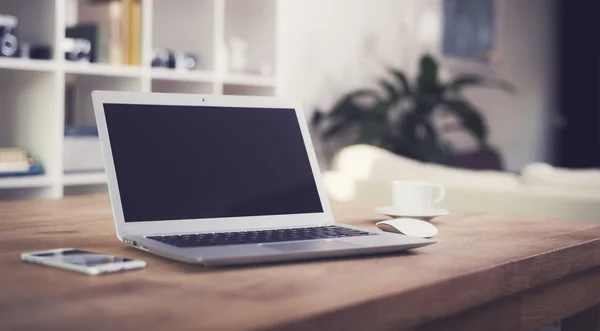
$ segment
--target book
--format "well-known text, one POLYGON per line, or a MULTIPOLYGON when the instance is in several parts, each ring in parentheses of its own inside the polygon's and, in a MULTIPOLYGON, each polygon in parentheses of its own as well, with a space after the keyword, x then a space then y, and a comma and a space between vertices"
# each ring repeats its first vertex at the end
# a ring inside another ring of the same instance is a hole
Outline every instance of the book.
POLYGON ((44 173, 44 169, 40 161, 32 156, 24 150, 19 148, 0 148, 0 177, 14 176, 37 175, 44 173))
POLYGON ((131 4, 134 0, 119 0, 121 8, 120 24, 121 34, 121 40, 120 38, 122 57, 122 64, 130 65, 130 14, 131 4))
POLYGON ((109 11, 110 37, 109 35, 109 59, 111 64, 128 64, 129 60, 129 4, 131 0, 116 0, 108 3, 109 11))
POLYGON ((17 148, 0 148, 0 173, 4 173, 23 172, 29 170, 30 165, 27 154, 24 150, 17 148))
POLYGON ((141 0, 130 0, 129 17, 129 52, 129 59, 128 64, 137 66, 141 65, 142 32, 142 7, 141 0))

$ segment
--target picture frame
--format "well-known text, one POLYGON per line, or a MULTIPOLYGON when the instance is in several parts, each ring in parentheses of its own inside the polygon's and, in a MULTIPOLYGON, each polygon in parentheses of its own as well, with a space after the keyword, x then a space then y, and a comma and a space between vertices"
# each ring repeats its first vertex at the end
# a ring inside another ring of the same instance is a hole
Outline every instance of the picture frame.
POLYGON ((495 50, 495 0, 443 0, 443 22, 442 55, 447 58, 473 63, 486 64, 493 63, 496 55, 495 50))

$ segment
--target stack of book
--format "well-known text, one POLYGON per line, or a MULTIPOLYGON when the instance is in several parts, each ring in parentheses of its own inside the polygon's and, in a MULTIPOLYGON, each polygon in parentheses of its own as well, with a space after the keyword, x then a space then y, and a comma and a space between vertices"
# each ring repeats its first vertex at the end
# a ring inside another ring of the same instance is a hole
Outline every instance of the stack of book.
POLYGON ((44 173, 41 163, 24 150, 19 148, 0 148, 0 177, 9 176, 31 175, 44 173))

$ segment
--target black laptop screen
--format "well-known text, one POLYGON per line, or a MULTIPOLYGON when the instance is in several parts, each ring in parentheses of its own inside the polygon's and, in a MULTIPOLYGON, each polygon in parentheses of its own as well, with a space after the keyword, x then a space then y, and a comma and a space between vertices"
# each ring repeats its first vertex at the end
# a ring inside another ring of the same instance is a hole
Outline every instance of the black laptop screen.
POLYGON ((274 215, 322 212, 322 207, 295 111, 290 109, 237 108, 221 107, 158 105, 104 104, 104 108, 125 222, 274 215))

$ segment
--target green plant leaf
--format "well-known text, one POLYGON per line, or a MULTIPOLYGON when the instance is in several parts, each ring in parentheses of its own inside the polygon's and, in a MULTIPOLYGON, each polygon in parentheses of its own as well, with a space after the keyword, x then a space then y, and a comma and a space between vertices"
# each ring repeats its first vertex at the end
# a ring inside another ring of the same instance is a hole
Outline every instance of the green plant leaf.
POLYGON ((430 121, 423 121, 423 123, 422 124, 425 130, 426 134, 426 140, 430 140, 433 144, 437 144, 438 135, 437 132, 430 121))
POLYGON ((325 129, 322 135, 323 139, 329 139, 341 132, 351 127, 360 121, 352 117, 347 117, 345 118, 341 118, 325 129))
POLYGON ((496 78, 492 79, 477 75, 470 74, 468 75, 464 75, 457 77, 451 82, 447 85, 447 90, 455 92, 460 92, 463 88, 468 87, 498 88, 512 94, 516 93, 516 88, 510 83, 506 81, 496 78))
POLYGON ((322 121, 324 117, 324 115, 320 110, 316 109, 313 113, 311 117, 310 122, 313 127, 318 127, 319 125, 322 121))
POLYGON ((446 164, 448 160, 448 155, 439 144, 434 144, 429 141, 415 140, 417 141, 401 140, 396 140, 391 145, 390 150, 397 154, 407 157, 425 162, 430 162, 442 164, 446 164))
MULTIPOLYGON (((371 111, 365 110, 356 104, 356 98, 371 97, 376 100, 380 99, 376 91, 369 89, 359 89, 344 96, 338 101, 327 115, 328 120, 332 123, 323 132, 323 138, 328 139, 349 128, 355 126, 361 126, 363 121, 367 118, 372 119, 375 114, 371 111)), ((377 118, 384 118, 380 114, 377 118)))
POLYGON ((377 92, 373 90, 369 89, 361 89, 350 93, 346 95, 337 102, 329 113, 327 117, 334 117, 348 115, 352 114, 353 116, 356 112, 360 112, 361 110, 355 103, 356 98, 371 96, 372 97, 377 98, 377 92))
POLYGON ((460 118, 465 129, 473 133, 476 138, 481 142, 479 143, 485 144, 487 139, 487 126, 483 118, 475 108, 465 101, 457 100, 445 100, 443 103, 447 110, 455 114, 460 118))
POLYGON ((403 138, 409 142, 418 140, 417 133, 417 129, 421 123, 422 116, 418 113, 412 112, 405 115, 401 122, 400 129, 400 133, 403 138))
POLYGON ((438 72, 439 67, 437 62, 431 55, 425 54, 427 55, 422 56, 420 62, 420 71, 417 80, 417 87, 420 93, 430 93, 439 89, 439 85, 438 72))
POLYGON ((409 93, 411 92, 411 88, 408 80, 406 75, 402 72, 396 69, 392 68, 389 70, 396 79, 405 93, 409 93))
POLYGON ((396 102, 389 102, 379 101, 374 107, 372 111, 372 113, 376 114, 382 117, 383 120, 387 119, 387 115, 388 113, 395 103, 396 102))
POLYGON ((370 144, 377 144, 381 142, 385 131, 385 122, 376 120, 365 120, 361 125, 359 131, 359 138, 361 143, 370 144))
POLYGON ((441 148, 437 144, 423 143, 418 146, 419 150, 419 157, 422 161, 441 164, 447 164, 447 156, 441 148))
POLYGON ((399 94, 395 86, 386 80, 382 78, 379 82, 379 85, 383 87, 385 90, 387 94, 388 99, 387 99, 389 103, 395 102, 399 99, 399 94))

